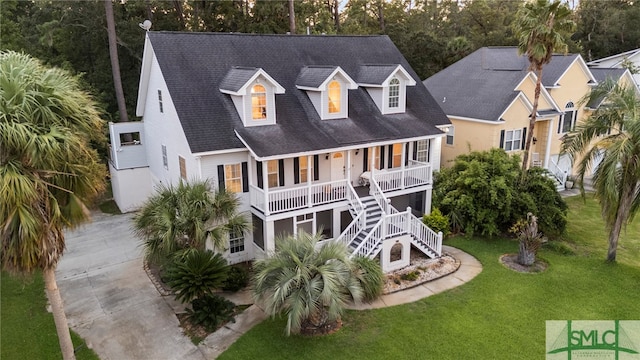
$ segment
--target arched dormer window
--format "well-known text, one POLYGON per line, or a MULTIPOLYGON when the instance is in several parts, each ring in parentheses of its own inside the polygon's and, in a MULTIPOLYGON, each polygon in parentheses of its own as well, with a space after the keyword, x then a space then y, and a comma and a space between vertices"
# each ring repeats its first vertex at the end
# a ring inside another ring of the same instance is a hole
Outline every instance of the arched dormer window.
POLYGON ((263 85, 256 84, 251 89, 251 106, 252 120, 265 120, 267 117, 267 101, 266 90, 263 85))
POLYGON ((388 107, 391 108, 398 108, 400 103, 400 81, 396 78, 395 77, 390 80, 389 84, 388 107))
POLYGON ((570 101, 565 106, 565 110, 563 115, 561 115, 558 128, 558 133, 561 134, 567 133, 573 130, 574 128, 577 116, 577 110, 575 107, 574 103, 570 101))
POLYGON ((330 114, 339 113, 341 108, 341 86, 339 82, 333 79, 328 85, 328 110, 330 114))

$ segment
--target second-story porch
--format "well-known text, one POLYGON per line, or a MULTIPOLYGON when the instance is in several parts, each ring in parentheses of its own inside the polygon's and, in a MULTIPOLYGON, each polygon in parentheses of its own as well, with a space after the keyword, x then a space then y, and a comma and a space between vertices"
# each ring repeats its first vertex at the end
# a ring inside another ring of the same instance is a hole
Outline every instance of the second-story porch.
POLYGON ((433 167, 431 161, 430 140, 426 140, 391 144, 292 157, 259 161, 252 157, 248 163, 250 203, 252 208, 267 216, 339 202, 351 202, 353 196, 363 197, 370 194, 370 186, 374 177, 382 192, 390 196, 394 196, 423 191, 431 187, 433 167))

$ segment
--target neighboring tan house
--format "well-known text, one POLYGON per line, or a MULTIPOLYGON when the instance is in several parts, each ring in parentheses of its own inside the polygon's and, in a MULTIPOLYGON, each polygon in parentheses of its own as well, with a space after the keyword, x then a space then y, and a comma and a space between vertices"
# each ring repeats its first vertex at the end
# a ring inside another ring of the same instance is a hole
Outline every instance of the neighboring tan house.
MULTIPOLYGON (((527 57, 519 55, 516 47, 486 47, 478 50, 424 81, 425 85, 448 116, 453 126, 449 131, 442 149, 442 166, 450 166, 451 161, 461 154, 493 148, 501 148, 512 154, 521 154, 527 134, 534 96, 536 76, 530 69, 527 57)), ((543 68, 541 91, 530 156, 532 166, 539 166, 549 170, 556 178, 559 189, 563 188, 567 175, 572 174, 572 164, 568 155, 561 154, 562 137, 589 114, 589 110, 581 101, 597 82, 580 55, 569 54, 565 55, 553 55, 552 61, 543 68)))
MULTIPOLYGON (((587 64, 591 68, 615 68, 622 69, 626 62, 633 67, 639 71, 640 71, 640 49, 637 49, 629 51, 597 60, 592 61, 587 64)), ((640 87, 640 72, 632 75, 634 79, 636 86, 640 87)))
POLYGON ((253 222, 253 232, 231 236, 225 256, 231 263, 263 257, 275 249, 276 235, 321 232, 328 239, 345 242, 355 254, 373 257, 379 254, 386 271, 408 262, 408 254, 412 245, 432 257, 441 255, 441 236, 421 223, 420 215, 431 212, 432 171, 439 169, 442 129, 450 125, 449 120, 388 36, 317 36, 158 32, 147 32, 138 98, 137 115, 142 116, 143 122, 111 124, 111 172, 115 200, 124 212, 136 210, 158 184, 175 184, 182 179, 208 179, 214 187, 235 192, 241 201, 241 208, 253 222), (391 247, 403 249, 401 261, 390 261, 391 247))

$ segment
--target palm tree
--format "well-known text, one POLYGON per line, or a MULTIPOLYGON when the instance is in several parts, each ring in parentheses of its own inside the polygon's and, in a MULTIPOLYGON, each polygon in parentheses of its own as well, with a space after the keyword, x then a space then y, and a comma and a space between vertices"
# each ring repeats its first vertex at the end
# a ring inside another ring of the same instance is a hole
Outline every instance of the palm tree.
POLYGON ((105 10, 107 25, 110 58, 112 69, 112 74, 116 96, 120 117, 120 122, 129 122, 126 105, 120 72, 118 52, 117 49, 117 36, 115 26, 115 21, 112 0, 104 0, 105 10))
POLYGON ((605 99, 604 104, 564 139, 563 150, 569 153, 573 159, 580 158, 577 177, 584 197, 584 178, 588 170, 593 170, 593 182, 596 197, 601 205, 602 214, 609 231, 608 261, 615 261, 619 236, 623 226, 631 221, 640 208, 640 100, 633 85, 624 86, 608 80, 593 90, 586 101, 597 99, 605 99), (593 169, 594 160, 602 155, 601 163, 593 169))
POLYGON ((241 234, 249 228, 248 220, 242 215, 237 213, 239 205, 239 201, 235 194, 221 190, 212 193, 208 181, 196 181, 188 182, 180 181, 177 186, 161 186, 155 195, 148 199, 140 211, 134 218, 134 226, 138 235, 143 239, 146 259, 153 262, 162 263, 175 255, 181 250, 193 248, 205 250, 207 239, 211 239, 214 248, 218 250, 224 250, 229 234, 241 234))
POLYGON ((331 242, 318 248, 316 243, 322 238, 320 234, 312 235, 301 231, 296 237, 290 236, 276 239, 276 251, 271 257, 257 261, 254 265, 255 274, 253 281, 255 299, 264 303, 266 312, 272 316, 282 313, 287 314, 286 334, 304 332, 322 331, 332 324, 339 323, 340 315, 347 302, 351 300, 360 301, 363 293, 344 244, 336 242, 331 242))
POLYGON ((554 51, 562 51, 566 53, 568 48, 564 38, 574 28, 574 23, 570 18, 572 13, 570 9, 558 0, 551 2, 547 0, 536 0, 527 3, 518 11, 517 18, 514 26, 519 42, 518 50, 520 54, 524 54, 528 57, 530 64, 529 70, 534 71, 537 78, 536 83, 533 106, 527 135, 525 143, 525 149, 523 157, 523 169, 528 169, 529 154, 533 137, 541 88, 543 67, 550 62, 554 51))
POLYGON ((89 213, 85 204, 103 191, 106 168, 100 163, 98 153, 90 147, 90 141, 105 141, 102 134, 103 124, 94 102, 88 94, 80 89, 79 80, 61 69, 50 69, 27 55, 11 52, 0 52, 0 200, 0 232, 2 268, 12 273, 33 273, 36 269, 43 272, 47 296, 51 305, 62 353, 64 359, 74 359, 74 350, 55 276, 55 269, 65 247, 64 228, 71 228, 89 219, 89 213))

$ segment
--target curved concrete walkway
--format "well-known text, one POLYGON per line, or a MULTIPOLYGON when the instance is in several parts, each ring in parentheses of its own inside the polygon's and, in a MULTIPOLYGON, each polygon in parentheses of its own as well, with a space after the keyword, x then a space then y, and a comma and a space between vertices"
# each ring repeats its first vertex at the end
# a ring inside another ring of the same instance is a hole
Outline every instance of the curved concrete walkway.
MULTIPOLYGON (((482 270, 482 264, 474 257, 459 249, 445 245, 442 250, 460 261, 460 266, 457 271, 432 281, 407 289, 390 294, 383 295, 374 302, 349 306, 348 308, 356 310, 364 310, 381 308, 414 302, 430 296, 459 286, 469 281, 478 275, 482 270)), ((236 323, 228 324, 206 338, 199 346, 200 350, 209 358, 215 358, 222 353, 241 336, 268 316, 256 305, 252 305, 241 314, 236 317, 236 323)))
MULTIPOLYGON (((56 273, 69 324, 103 360, 152 359, 184 359, 191 360, 214 359, 251 328, 265 319, 266 315, 258 306, 252 305, 236 318, 236 322, 228 324, 209 336, 196 347, 183 333, 175 314, 179 307, 172 296, 161 296, 143 269, 141 249, 132 231, 132 215, 109 215, 94 213, 94 222, 66 233, 67 249, 58 266, 56 273)), ((474 257, 458 249, 443 245, 443 250, 458 259, 462 263, 456 272, 436 280, 405 290, 383 296, 374 303, 358 305, 351 308, 363 310, 409 303, 458 286, 470 280, 482 271, 482 266, 474 257)), ((249 291, 222 295, 239 305, 252 303, 249 291)))

